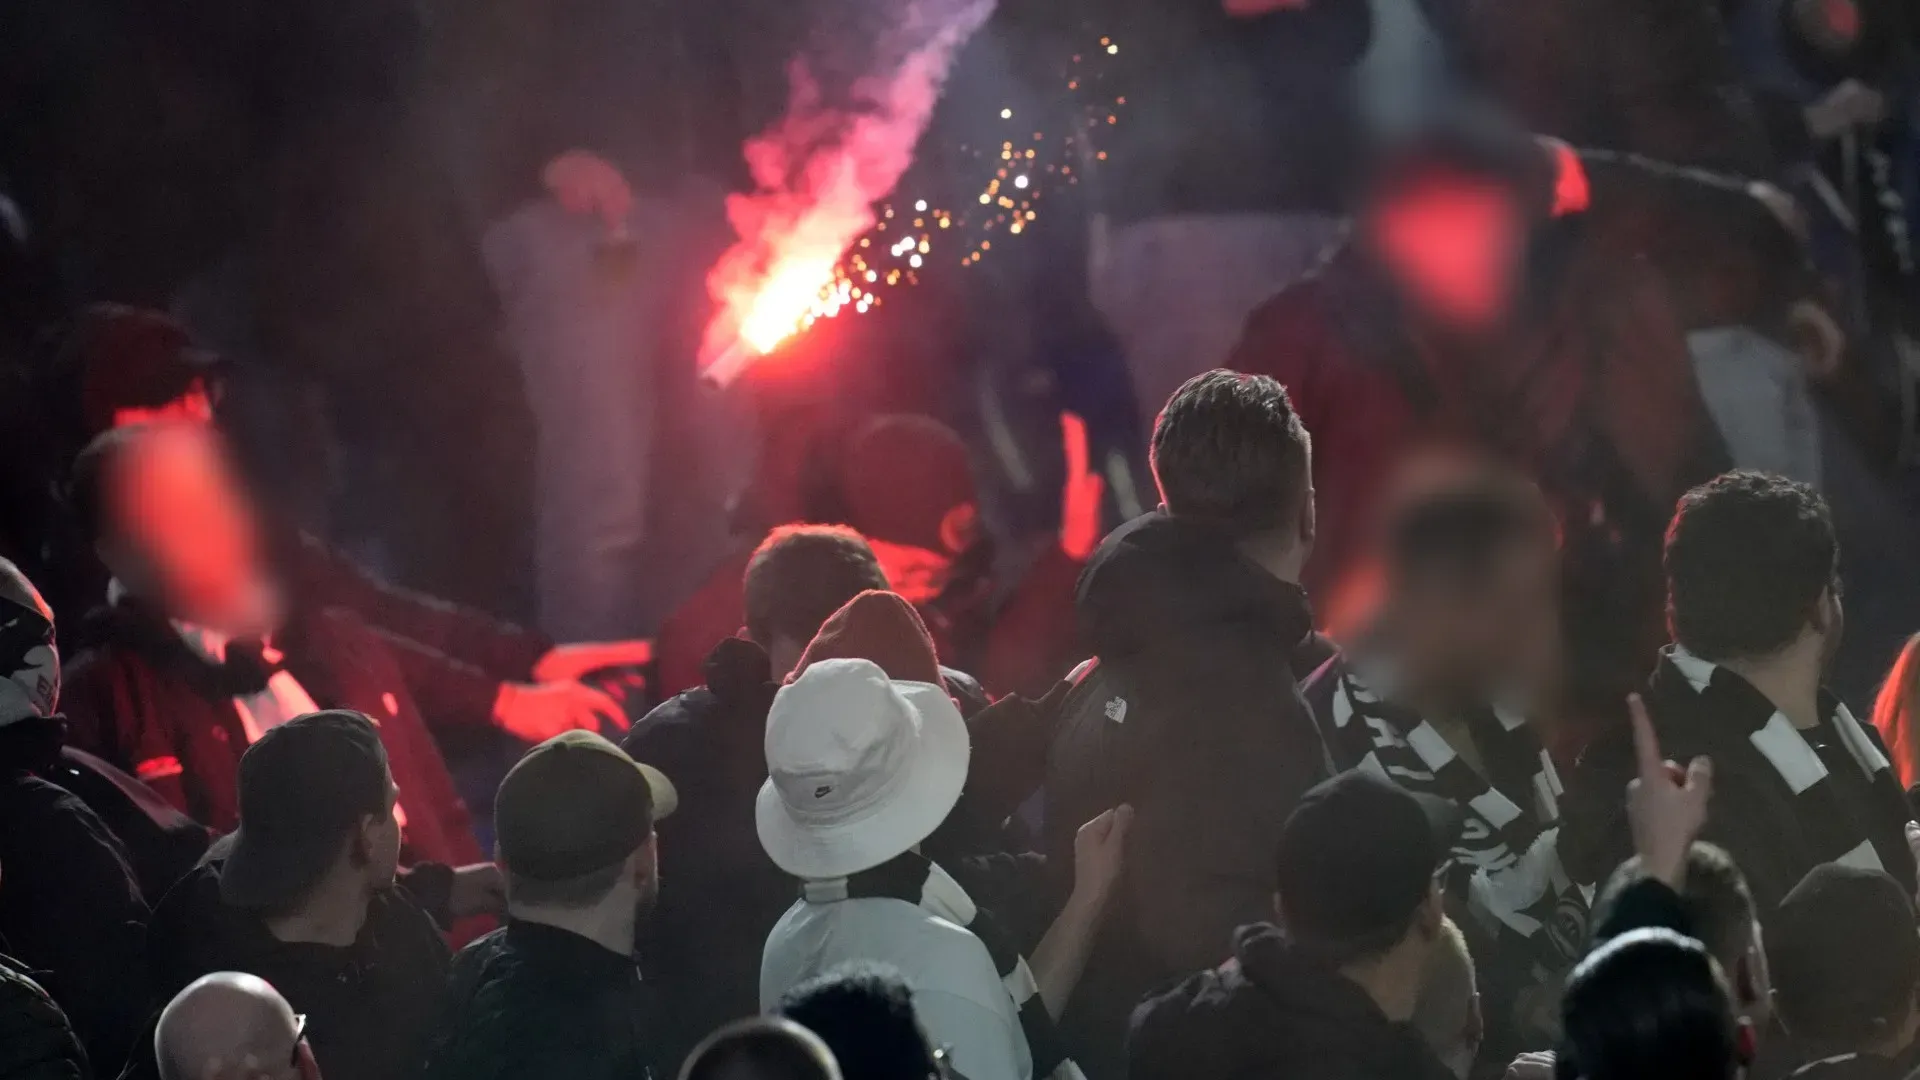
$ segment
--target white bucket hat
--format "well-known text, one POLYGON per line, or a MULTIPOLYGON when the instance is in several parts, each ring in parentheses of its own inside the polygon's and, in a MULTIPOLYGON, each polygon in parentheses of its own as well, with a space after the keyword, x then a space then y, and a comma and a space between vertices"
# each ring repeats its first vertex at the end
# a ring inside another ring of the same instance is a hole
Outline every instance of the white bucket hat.
POLYGON ((941 685, 893 680, 872 660, 842 658, 814 661, 776 695, 768 718, 765 747, 770 776, 759 793, 756 810, 757 832, 765 850, 780 869, 806 880, 841 878, 874 867, 908 851, 937 829, 957 802, 966 778, 970 752, 967 728, 957 707, 941 685))

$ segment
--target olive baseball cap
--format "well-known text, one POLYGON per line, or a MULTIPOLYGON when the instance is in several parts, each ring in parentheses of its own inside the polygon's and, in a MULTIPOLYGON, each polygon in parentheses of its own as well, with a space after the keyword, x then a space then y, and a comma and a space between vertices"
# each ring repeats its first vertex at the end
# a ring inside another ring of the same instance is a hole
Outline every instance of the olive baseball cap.
POLYGON ((559 735, 533 748, 510 770, 498 790, 495 807, 496 838, 500 860, 511 874, 535 880, 556 881, 587 874, 619 862, 645 843, 657 821, 671 815, 679 799, 672 783, 657 769, 635 762, 619 747, 594 732, 576 731, 559 735))

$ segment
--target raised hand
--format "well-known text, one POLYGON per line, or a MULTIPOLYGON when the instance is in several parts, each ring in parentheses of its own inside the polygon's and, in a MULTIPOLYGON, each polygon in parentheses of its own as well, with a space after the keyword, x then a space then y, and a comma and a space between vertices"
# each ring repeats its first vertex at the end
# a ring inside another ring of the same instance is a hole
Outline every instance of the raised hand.
POLYGON ((1641 697, 1635 693, 1628 698, 1638 775, 1628 786, 1627 807, 1636 851, 1647 873, 1677 890, 1681 887, 1689 849, 1706 823, 1712 789, 1712 771, 1710 759, 1697 757, 1684 769, 1663 757, 1656 733, 1641 697))

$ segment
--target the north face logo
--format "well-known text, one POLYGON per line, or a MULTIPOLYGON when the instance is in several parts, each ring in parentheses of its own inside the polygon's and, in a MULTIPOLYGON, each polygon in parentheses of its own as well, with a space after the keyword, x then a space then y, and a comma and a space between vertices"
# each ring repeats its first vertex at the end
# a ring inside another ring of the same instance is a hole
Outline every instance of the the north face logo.
POLYGON ((1104 713, 1107 719, 1115 724, 1124 722, 1128 711, 1128 702, 1123 698, 1117 697, 1108 701, 1104 708, 1104 713))
POLYGON ((834 790, 832 785, 823 785, 815 788, 813 794, 816 799, 824 798, 834 790))

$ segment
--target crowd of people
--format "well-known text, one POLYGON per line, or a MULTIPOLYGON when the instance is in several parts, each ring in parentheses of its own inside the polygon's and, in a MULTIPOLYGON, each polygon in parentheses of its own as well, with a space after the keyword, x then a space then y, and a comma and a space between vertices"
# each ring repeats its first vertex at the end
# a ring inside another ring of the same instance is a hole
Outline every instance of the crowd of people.
POLYGON ((1380 584, 1366 620, 1336 640, 1316 632, 1300 583, 1319 535, 1314 441, 1277 380, 1222 370, 1190 379, 1161 410, 1151 448, 1161 507, 1106 537, 1082 574, 1076 604, 1095 653, 1041 697, 992 696, 942 661, 935 635, 858 530, 798 523, 772 530, 744 570, 745 630, 716 647, 707 676, 610 741, 589 715, 556 717, 499 783, 486 862, 418 706, 400 646, 338 607, 303 625, 214 430, 180 419, 113 428, 79 455, 72 493, 112 582, 108 617, 152 619, 149 630, 91 636, 63 666, 52 608, 9 563, 1 930, 9 943, 0 1075, 355 1078, 698 1077, 992 1078, 1337 1076, 1358 1078, 1901 1077, 1920 1067, 1920 932, 1914 909, 1920 828, 1878 729, 1855 718, 1821 681, 1843 627, 1835 528, 1818 492, 1781 476, 1731 471, 1685 492, 1664 535, 1663 602, 1672 636, 1612 725, 1562 753, 1586 694, 1561 627, 1570 548, 1542 486, 1482 457, 1421 457, 1365 541, 1380 584))
MULTIPOLYGON (((742 16, 749 0, 682 12, 638 3, 290 4, 297 17, 129 15, 104 0, 59 0, 22 23, 50 43, 125 41, 64 66, 32 55, 0 81, 0 681, 0 1080, 928 1080, 1917 1080, 1920 1068, 1920 553, 1910 476, 1920 456, 1920 303, 1904 196, 1920 194, 1920 23, 1882 0, 1328 0, 1003 4, 959 61, 956 87, 998 70, 1026 108, 1055 49, 1103 96, 1049 202, 1087 211, 1067 243, 1084 267, 1011 311, 927 272, 918 296, 954 296, 970 344, 1061 314, 1040 341, 1101 343, 1124 419, 1078 409, 1060 372, 1022 369, 1049 451, 1038 456, 985 375, 976 432, 944 399, 880 408, 777 358, 747 380, 758 426, 712 425, 738 484, 683 435, 720 399, 687 397, 717 157, 768 111, 769 55, 800 49, 827 100, 862 82, 858 42, 742 16), (417 591, 488 566, 531 578, 537 602, 460 605, 417 591), (509 352, 539 437, 517 446, 488 363, 509 352), (265 371, 318 385, 329 406, 259 408, 265 371), (1010 525, 1009 487, 1049 504, 1036 528, 1010 525), (358 494, 402 491, 439 532, 358 494)), ((861 350, 826 328, 790 347, 861 350)))

